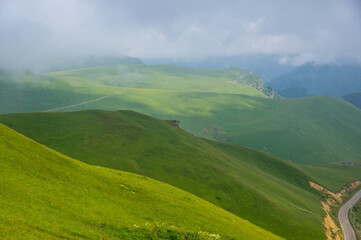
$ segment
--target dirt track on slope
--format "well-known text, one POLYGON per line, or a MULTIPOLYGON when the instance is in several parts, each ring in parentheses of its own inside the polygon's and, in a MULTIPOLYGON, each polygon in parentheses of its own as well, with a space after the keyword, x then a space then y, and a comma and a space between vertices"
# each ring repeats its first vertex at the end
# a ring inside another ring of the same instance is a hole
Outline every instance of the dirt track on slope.
POLYGON ((64 109, 69 108, 75 107, 77 106, 84 105, 90 103, 96 102, 107 98, 111 96, 104 96, 102 97, 88 101, 79 103, 77 104, 67 106, 56 108, 51 109, 43 111, 44 112, 50 112, 64 109))

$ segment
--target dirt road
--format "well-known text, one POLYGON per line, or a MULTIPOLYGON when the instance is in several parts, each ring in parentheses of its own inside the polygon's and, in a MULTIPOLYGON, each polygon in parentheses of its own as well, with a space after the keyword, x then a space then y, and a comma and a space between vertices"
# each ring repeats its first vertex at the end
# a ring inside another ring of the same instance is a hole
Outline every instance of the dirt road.
POLYGON ((341 225, 342 229, 344 233, 345 240, 356 240, 356 236, 354 231, 348 218, 348 213, 349 211, 352 207, 361 197, 361 190, 360 190, 347 202, 341 207, 338 214, 338 218, 341 225))
POLYGON ((102 97, 88 101, 79 103, 77 104, 61 107, 47 110, 43 111, 44 112, 50 112, 59 110, 63 109, 70 108, 86 104, 94 102, 110 97, 111 96, 104 96, 102 97))

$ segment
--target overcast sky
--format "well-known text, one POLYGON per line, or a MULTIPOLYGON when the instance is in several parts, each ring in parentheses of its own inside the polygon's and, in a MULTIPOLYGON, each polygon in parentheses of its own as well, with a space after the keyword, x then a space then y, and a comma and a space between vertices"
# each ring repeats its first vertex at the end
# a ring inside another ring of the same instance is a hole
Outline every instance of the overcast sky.
POLYGON ((296 1, 282 0, 247 0, 243 1, 221 0, 217 1, 185 0, 131 0, 127 1, 87 0, 0 0, 0 66, 12 65, 16 64, 21 65, 50 62, 54 60, 82 56, 108 56, 127 55, 142 58, 176 58, 185 59, 212 56, 229 56, 247 54, 280 54, 280 64, 289 64, 298 65, 308 61, 331 62, 341 57, 352 58, 361 61, 361 0, 302 0, 296 1))

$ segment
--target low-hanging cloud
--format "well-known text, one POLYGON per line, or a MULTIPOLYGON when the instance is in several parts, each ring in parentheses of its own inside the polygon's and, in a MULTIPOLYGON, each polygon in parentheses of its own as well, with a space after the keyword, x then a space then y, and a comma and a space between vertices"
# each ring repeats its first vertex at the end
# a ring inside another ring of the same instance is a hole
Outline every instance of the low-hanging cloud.
POLYGON ((22 67, 47 64, 55 64, 66 59, 94 56, 115 56, 126 55, 144 58, 174 58, 183 59, 216 56, 229 56, 247 54, 280 54, 280 64, 301 64, 305 61, 332 62, 341 57, 352 58, 361 61, 361 2, 357 0, 342 0, 297 1, 277 0, 273 1, 263 0, 233 1, 209 0, 191 1, 187 0, 181 1, 156 0, 152 1, 128 0, 130 1, 71 0, 57 1, 53 0, 0 0, 0 66, 18 66, 22 67))

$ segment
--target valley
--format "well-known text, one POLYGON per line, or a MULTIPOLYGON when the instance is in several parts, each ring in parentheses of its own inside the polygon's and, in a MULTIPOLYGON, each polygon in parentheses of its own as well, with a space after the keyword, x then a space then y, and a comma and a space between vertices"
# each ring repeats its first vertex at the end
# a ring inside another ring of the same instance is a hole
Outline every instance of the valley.
POLYGON ((310 180, 337 192, 349 183, 361 178, 360 166, 361 152, 359 148, 361 130, 358 123, 361 116, 361 111, 338 99, 324 96, 295 99, 282 99, 270 88, 264 86, 261 80, 247 70, 233 69, 211 70, 187 68, 168 65, 160 66, 132 65, 111 65, 42 74, 21 74, 12 72, 2 73, 0 80, 5 87, 0 95, 7 104, 1 106, 0 122, 35 141, 70 157, 92 165, 138 174, 166 183, 195 195, 265 230, 285 239, 322 239, 324 235, 323 217, 325 213, 321 206, 322 195, 308 184, 310 180), (180 120, 180 128, 174 127, 168 120, 180 120), (354 165, 348 166, 340 164, 346 160, 354 165), (9 81, 14 78, 19 82, 9 81), (193 79, 201 79, 193 83, 193 79))
POLYGON ((22 80, 37 90, 15 86, 7 89, 8 94, 24 96, 20 98, 9 98, 3 95, 5 103, 0 112, 5 113, 12 113, 4 108, 11 106, 16 112, 42 111, 59 108, 93 100, 107 96, 111 97, 84 105, 74 106, 63 111, 75 111, 87 109, 120 110, 118 109, 132 110, 162 119, 177 119, 181 121, 181 128, 199 136, 221 141, 247 146, 271 153, 287 160, 299 163, 315 164, 348 161, 358 162, 361 156, 359 120, 361 116, 361 112, 338 99, 324 96, 295 99, 271 99, 261 91, 246 84, 261 84, 256 76, 250 75, 237 84, 230 81, 237 76, 241 76, 243 70, 230 69, 226 70, 212 70, 207 74, 207 70, 170 66, 145 67, 144 65, 118 66, 104 66, 46 74, 41 79, 42 85, 36 85, 36 76, 31 77, 26 76, 22 80), (193 87, 189 87, 189 82, 196 78, 199 90, 203 84, 208 87, 201 91, 197 90, 197 86, 193 83, 193 87), (177 72, 184 72, 187 77, 180 82, 177 72), (20 109, 16 107, 21 104, 9 99, 19 99, 25 102, 20 109), (222 83, 222 87, 213 86, 212 81, 222 83), (172 87, 161 86, 164 82, 173 83, 172 87), (37 92, 37 96, 34 100, 32 91, 37 92), (337 146, 345 146, 342 150, 337 146))
POLYGON ((244 0, 240 1, 174 1, 154 0, 150 1, 18 0, 0 0, 0 240, 265 240, 357 240, 361 234, 361 18, 361 0, 329 1, 244 0))

